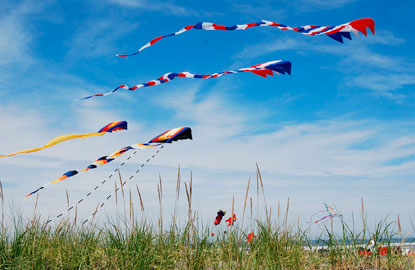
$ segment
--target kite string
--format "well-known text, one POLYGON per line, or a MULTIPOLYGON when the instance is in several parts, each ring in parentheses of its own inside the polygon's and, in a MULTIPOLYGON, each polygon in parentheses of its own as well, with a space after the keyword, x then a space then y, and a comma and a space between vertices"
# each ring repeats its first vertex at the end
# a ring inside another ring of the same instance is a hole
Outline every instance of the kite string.
MULTIPOLYGON (((94 219, 97 213, 105 204, 120 188, 121 187, 117 187, 105 200, 99 203, 98 204, 94 212, 86 219, 82 222, 82 226, 92 218, 92 220, 94 219)), ((130 180, 136 176, 144 166, 148 163, 160 152, 163 147, 164 149, 164 145, 161 145, 160 149, 157 150, 151 157, 147 159, 145 163, 141 164, 140 168, 125 181, 121 183, 122 187, 126 184, 128 180, 130 180)))
POLYGON ((93 192, 97 190, 104 184, 124 165, 131 157, 137 153, 137 150, 130 154, 130 155, 125 161, 121 163, 121 165, 116 168, 108 177, 95 187, 91 190, 78 201, 70 206, 65 211, 60 213, 61 214, 56 215, 56 217, 48 220, 46 223, 47 224, 52 221, 61 217, 66 213, 68 213, 73 209, 83 202, 84 202, 86 198, 90 196, 93 192))

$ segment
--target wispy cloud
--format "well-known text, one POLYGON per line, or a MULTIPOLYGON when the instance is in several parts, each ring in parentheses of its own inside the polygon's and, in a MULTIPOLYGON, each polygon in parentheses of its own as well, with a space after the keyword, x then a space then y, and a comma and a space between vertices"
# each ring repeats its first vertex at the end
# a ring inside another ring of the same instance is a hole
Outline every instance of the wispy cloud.
POLYGON ((160 11, 166 14, 169 14, 177 16, 196 16, 200 13, 190 8, 178 5, 171 2, 161 2, 141 0, 109 0, 110 3, 116 4, 124 7, 144 10, 151 11, 160 11))
POLYGON ((90 20, 84 23, 84 24, 76 34, 72 37, 68 43, 69 49, 66 56, 66 61, 70 61, 77 58, 77 56, 81 58, 90 58, 106 56, 110 57, 114 57, 115 53, 115 40, 129 33, 138 27, 139 23, 124 23, 120 21, 116 22, 113 20, 99 19, 97 20, 90 20))
MULTIPOLYGON (((320 54, 329 54, 339 57, 340 72, 354 75, 345 77, 348 86, 356 86, 377 91, 382 90, 378 94, 395 99, 404 96, 402 93, 392 92, 405 86, 414 84, 414 76, 411 72, 414 65, 402 57, 395 57, 376 52, 370 48, 370 46, 379 45, 386 45, 395 46, 404 43, 404 39, 395 37, 391 32, 379 30, 380 35, 375 38, 369 37, 366 45, 361 40, 354 40, 353 43, 327 45, 327 42, 314 41, 306 42, 299 40, 303 37, 281 39, 279 38, 262 43, 251 45, 244 48, 234 56, 235 60, 255 58, 281 51, 293 51, 298 54, 311 54, 317 52, 320 54), (375 69, 378 73, 374 73, 375 69)), ((323 39, 324 37, 315 37, 323 39)))
MULTIPOLYGON (((189 148, 184 151, 190 154, 191 149, 198 149, 199 158, 188 162, 194 166, 208 167, 214 169, 242 170, 249 167, 257 161, 262 165, 263 169, 293 176, 341 175, 354 176, 368 176, 381 175, 388 172, 408 174, 411 170, 408 166, 383 166, 386 161, 410 154, 413 149, 403 147, 396 141, 402 142, 401 134, 395 134, 393 138, 382 136, 388 125, 372 125, 369 120, 365 121, 339 120, 334 119, 317 121, 312 123, 284 124, 278 129, 261 134, 249 134, 249 131, 256 121, 249 116, 249 109, 227 103, 224 97, 210 98, 200 101, 195 101, 191 94, 187 93, 180 97, 175 98, 181 102, 173 102, 169 99, 165 99, 164 105, 173 109, 182 121, 192 121, 197 141, 189 148), (354 145, 367 140, 376 140, 376 146, 369 149, 354 149, 354 145), (217 154, 222 158, 217 160, 217 154)), ((405 145, 410 145, 410 140, 406 137, 405 145)))
MULTIPOLYGON (((4 12, 0 18, 0 81, 5 81, 10 78, 13 71, 27 69, 34 62, 33 53, 31 48, 34 43, 32 33, 30 29, 31 26, 27 24, 27 19, 30 15, 39 11, 41 7, 31 2, 22 2, 24 3, 14 5, 8 12, 4 12)), ((3 4, 7 7, 7 3, 3 4)))
POLYGON ((351 3, 356 2, 356 0, 302 0, 300 4, 305 6, 301 9, 311 11, 311 10, 315 11, 316 8, 321 9, 329 9, 338 8, 351 3))

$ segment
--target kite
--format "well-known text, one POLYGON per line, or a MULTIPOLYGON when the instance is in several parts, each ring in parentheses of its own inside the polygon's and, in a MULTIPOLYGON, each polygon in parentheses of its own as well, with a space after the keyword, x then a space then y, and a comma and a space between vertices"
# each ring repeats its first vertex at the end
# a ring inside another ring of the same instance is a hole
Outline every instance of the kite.
POLYGON ((225 221, 228 222, 228 227, 234 224, 234 221, 235 223, 237 219, 235 214, 234 214, 225 221))
POLYGON ((30 196, 47 187, 48 185, 55 184, 76 175, 80 172, 88 171, 102 165, 109 163, 126 152, 133 149, 137 150, 141 149, 145 149, 159 146, 165 143, 171 143, 175 141, 187 139, 192 139, 191 129, 188 127, 181 127, 179 128, 172 129, 163 133, 151 140, 147 143, 143 143, 135 144, 128 146, 124 147, 113 153, 107 156, 100 157, 91 164, 84 169, 76 170, 72 170, 65 173, 62 176, 47 183, 30 193, 25 196, 25 199, 30 196))
POLYGON ((217 213, 217 215, 215 219, 214 224, 215 226, 220 224, 221 221, 224 216, 225 216, 226 212, 227 211, 223 211, 220 209, 217 213))
POLYGON ((74 134, 62 135, 57 137, 53 139, 43 146, 41 147, 24 150, 10 154, 6 155, 0 155, 0 158, 12 156, 23 153, 29 153, 38 151, 55 145, 65 141, 77 138, 85 138, 95 136, 101 136, 108 132, 111 133, 114 131, 127 130, 127 122, 125 121, 120 121, 116 122, 113 122, 108 124, 95 133, 78 134, 74 134))
POLYGON ((252 242, 257 236, 253 234, 255 233, 252 232, 250 233, 249 233, 246 239, 246 240, 248 244, 252 242))
POLYGON ((315 224, 316 224, 321 221, 327 219, 325 218, 329 218, 331 219, 337 216, 338 217, 343 217, 338 213, 331 207, 325 203, 324 204, 326 209, 325 210, 319 211, 313 214, 310 219, 309 223, 311 223, 312 220, 315 215, 319 213, 326 212, 329 214, 313 222, 315 224))
POLYGON ((130 54, 115 54, 119 57, 126 57, 139 54, 141 51, 153 45, 161 39, 181 34, 191 29, 204 30, 221 30, 225 31, 236 30, 245 30, 252 27, 276 27, 281 30, 286 31, 288 30, 297 32, 309 36, 318 36, 324 34, 337 41, 343 43, 343 37, 352 40, 350 32, 353 32, 356 36, 360 35, 357 33, 360 32, 367 36, 367 28, 369 28, 373 34, 375 25, 374 20, 370 18, 363 18, 339 25, 335 26, 325 26, 309 25, 294 27, 287 26, 276 22, 264 20, 257 22, 245 24, 230 26, 220 25, 207 22, 200 22, 196 24, 187 26, 174 33, 158 37, 147 43, 134 53, 130 54))
POLYGON ((286 73, 291 74, 291 62, 283 60, 276 60, 243 68, 236 70, 224 71, 217 73, 207 75, 193 74, 189 72, 172 73, 174 72, 167 73, 160 77, 160 78, 143 83, 130 87, 123 84, 117 87, 110 92, 103 94, 96 94, 86 97, 85 97, 80 100, 88 99, 99 96, 106 96, 112 94, 120 89, 123 89, 133 91, 140 88, 153 86, 161 84, 167 82, 171 81, 177 77, 187 78, 204 79, 210 79, 220 77, 224 75, 243 72, 251 72, 257 75, 261 76, 265 78, 269 75, 273 76, 273 72, 277 73, 286 74, 286 73))

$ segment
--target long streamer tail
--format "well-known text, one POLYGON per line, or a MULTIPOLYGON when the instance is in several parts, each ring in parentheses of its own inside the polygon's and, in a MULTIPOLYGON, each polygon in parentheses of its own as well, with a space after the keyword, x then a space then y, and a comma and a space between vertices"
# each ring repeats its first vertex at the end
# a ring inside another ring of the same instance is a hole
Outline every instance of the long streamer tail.
POLYGON ((271 61, 236 70, 223 71, 221 72, 210 74, 205 75, 201 74, 193 74, 189 72, 183 72, 177 73, 171 72, 165 74, 159 78, 143 83, 130 87, 124 84, 117 87, 111 91, 103 94, 96 94, 80 99, 82 100, 100 96, 100 97, 109 95, 114 93, 121 89, 133 91, 145 87, 149 87, 172 81, 174 79, 177 77, 199 79, 211 79, 220 77, 225 75, 238 73, 245 72, 250 72, 265 78, 269 75, 272 76, 274 72, 278 74, 291 74, 291 62, 283 60, 275 60, 271 61))
POLYGON ((65 211, 60 213, 53 218, 48 220, 46 224, 50 223, 52 221, 61 217, 66 213, 68 213, 76 207, 81 204, 90 196, 96 191, 110 179, 113 177, 114 173, 116 173, 121 167, 125 165, 127 161, 131 159, 131 157, 137 153, 137 151, 134 151, 134 152, 130 154, 130 156, 115 169, 109 176, 96 186, 92 189, 85 195, 79 200, 75 203, 68 207, 65 211))
POLYGON ((193 25, 189 25, 176 32, 170 34, 157 37, 147 43, 134 53, 128 54, 115 54, 119 57, 126 57, 139 54, 141 51, 153 45, 162 39, 178 35, 193 29, 200 30, 206 30, 210 31, 215 30, 227 31, 238 30, 245 30, 254 27, 274 27, 284 31, 294 31, 309 36, 326 35, 339 42, 343 43, 343 38, 352 39, 350 33, 351 32, 357 35, 359 31, 366 36, 368 27, 374 35, 375 23, 373 19, 369 18, 355 20, 344 24, 333 26, 326 26, 308 25, 296 27, 292 27, 272 21, 262 20, 258 22, 229 26, 221 25, 208 22, 200 22, 193 25))

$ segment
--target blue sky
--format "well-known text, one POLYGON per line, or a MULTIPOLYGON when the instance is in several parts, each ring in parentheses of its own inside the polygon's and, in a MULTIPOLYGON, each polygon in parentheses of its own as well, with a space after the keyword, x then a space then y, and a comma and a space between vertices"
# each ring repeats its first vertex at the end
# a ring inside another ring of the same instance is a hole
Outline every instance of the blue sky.
MULTIPOLYGON (((33 201, 20 206, 20 199, 31 190, 71 169, 80 168, 99 157, 127 145, 147 141, 159 133, 178 126, 193 127, 194 140, 169 146, 136 180, 150 206, 156 201, 158 175, 165 181, 166 211, 173 198, 177 165, 181 164, 185 181, 192 170, 195 189, 194 202, 202 217, 207 220, 220 208, 229 209, 233 194, 240 210, 248 177, 255 177, 255 162, 259 164, 263 175, 268 203, 275 210, 279 201, 284 202, 290 196, 293 219, 299 216, 304 222, 326 202, 339 208, 347 218, 360 211, 360 198, 364 197, 373 222, 388 215, 394 220, 399 214, 409 232, 413 201, 415 162, 415 96, 414 37, 411 23, 414 17, 415 4, 411 1, 399 1, 391 5, 389 1, 320 0, 223 2, 106 0, 102 1, 3 1, 0 11, 0 152, 4 154, 40 145, 60 134, 93 132, 112 121, 125 120, 129 122, 129 131, 91 139, 72 141, 40 152, 0 160, 0 177, 10 204, 18 205, 24 213, 32 213, 33 201), (266 19, 293 26, 310 24, 335 25, 366 17, 374 18, 376 25, 375 35, 356 37, 341 44, 325 36, 309 37, 268 27, 255 28, 244 31, 191 31, 179 36, 163 40, 134 58, 116 58, 115 53, 132 53, 154 37, 174 32, 187 25, 202 21, 228 25, 248 23, 266 19), (265 79, 251 74, 228 75, 215 80, 177 79, 173 82, 132 92, 121 91, 111 96, 83 101, 77 99, 91 94, 106 92, 121 84, 133 85, 157 78, 167 72, 211 73, 248 66, 277 59, 290 60, 293 66, 291 76, 276 76, 265 79)), ((47 189, 40 195, 39 212, 45 216, 58 212, 66 205, 65 190, 76 200, 120 164, 115 163, 47 189)), ((125 170, 125 178, 150 154, 141 152, 125 170)), ((79 211, 86 216, 100 198, 95 198, 79 211)), ((98 196, 105 196, 113 187, 108 185, 98 196)), ((114 206, 110 204, 105 210, 110 215, 114 206)))

